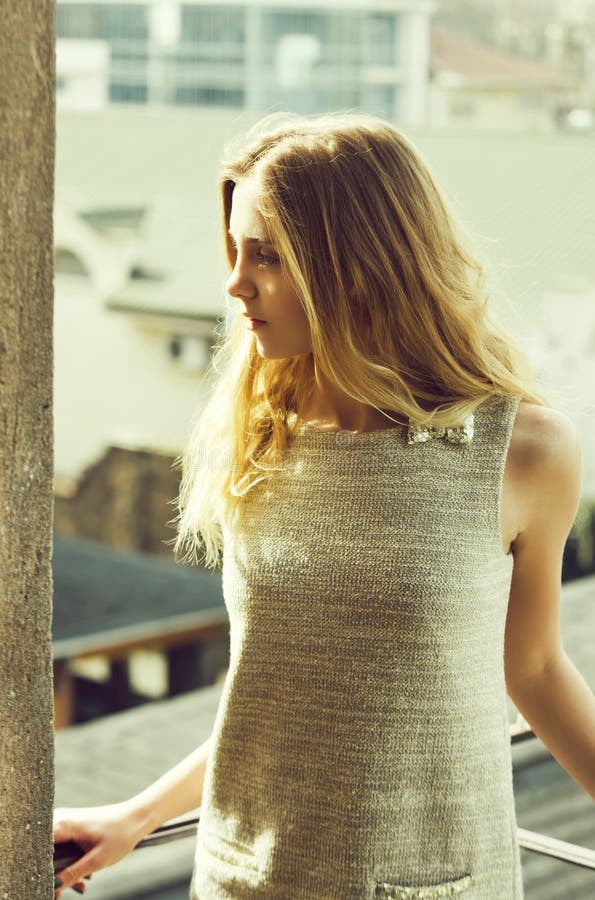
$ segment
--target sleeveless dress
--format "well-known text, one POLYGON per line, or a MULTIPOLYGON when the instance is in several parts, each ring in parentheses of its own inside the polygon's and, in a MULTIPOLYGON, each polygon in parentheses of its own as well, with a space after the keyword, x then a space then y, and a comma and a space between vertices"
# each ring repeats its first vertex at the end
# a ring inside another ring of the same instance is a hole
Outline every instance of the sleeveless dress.
POLYGON ((503 655, 505 624, 513 564, 512 554, 503 553, 500 532, 500 502, 505 462, 519 397, 497 396, 484 401, 475 411, 472 441, 458 444, 441 437, 410 444, 406 425, 362 433, 325 431, 303 422, 286 450, 283 469, 248 493, 231 530, 224 532, 223 589, 230 620, 230 663, 214 726, 212 751, 206 769, 191 891, 192 900, 371 900, 375 898, 434 898, 460 895, 465 900, 520 900, 524 897, 517 835, 503 655))

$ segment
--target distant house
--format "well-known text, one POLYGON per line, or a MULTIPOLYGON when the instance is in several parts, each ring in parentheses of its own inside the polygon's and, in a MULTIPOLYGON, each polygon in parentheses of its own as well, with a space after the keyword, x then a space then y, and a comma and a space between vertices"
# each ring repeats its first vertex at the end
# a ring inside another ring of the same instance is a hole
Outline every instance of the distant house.
POLYGON ((55 212, 55 326, 56 468, 57 484, 64 485, 101 457, 110 446, 145 448, 175 455, 183 445, 190 416, 197 401, 196 381, 208 365, 218 314, 212 294, 202 305, 187 284, 181 289, 186 274, 182 268, 172 273, 163 254, 153 262, 147 256, 148 227, 142 227, 149 205, 135 207, 108 197, 106 204, 73 206, 57 200, 55 212))
POLYGON ((156 121, 144 110, 112 105, 98 112, 59 113, 55 221, 55 472, 60 494, 72 498, 85 472, 114 447, 175 457, 185 447, 191 420, 201 403, 201 380, 217 337, 216 329, 225 325, 226 308, 217 185, 217 162, 226 139, 241 127, 237 111, 164 108, 156 121))
POLYGON ((542 63, 515 55, 434 24, 430 30, 431 61, 430 100, 429 120, 434 128, 471 128, 475 130, 547 131, 554 127, 556 108, 573 94, 577 86, 571 78, 542 63))

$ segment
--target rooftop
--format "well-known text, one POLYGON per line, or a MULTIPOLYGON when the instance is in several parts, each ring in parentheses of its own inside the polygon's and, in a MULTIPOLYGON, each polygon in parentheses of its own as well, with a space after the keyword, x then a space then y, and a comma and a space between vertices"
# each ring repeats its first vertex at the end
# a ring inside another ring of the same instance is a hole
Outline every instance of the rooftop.
POLYGON ((526 87, 532 86, 566 88, 573 87, 574 80, 541 62, 507 52, 484 42, 479 41, 439 25, 432 25, 430 30, 432 67, 436 70, 457 73, 464 77, 466 84, 498 81, 502 84, 515 84, 526 87))

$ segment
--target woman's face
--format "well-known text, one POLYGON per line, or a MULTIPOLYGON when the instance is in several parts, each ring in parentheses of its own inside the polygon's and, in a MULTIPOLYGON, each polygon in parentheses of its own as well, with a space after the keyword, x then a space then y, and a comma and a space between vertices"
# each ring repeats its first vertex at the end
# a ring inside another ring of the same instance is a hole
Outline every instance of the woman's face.
MULTIPOLYGON (((233 191, 229 230, 232 241, 237 251, 235 265, 226 285, 228 295, 240 301, 241 313, 264 322, 253 329, 258 353, 264 358, 286 358, 311 352, 310 332, 306 315, 293 289, 282 272, 278 253, 271 241, 265 220, 257 208, 258 199, 257 184, 247 176, 237 182, 233 191)), ((248 317, 245 326, 251 328, 248 317)))

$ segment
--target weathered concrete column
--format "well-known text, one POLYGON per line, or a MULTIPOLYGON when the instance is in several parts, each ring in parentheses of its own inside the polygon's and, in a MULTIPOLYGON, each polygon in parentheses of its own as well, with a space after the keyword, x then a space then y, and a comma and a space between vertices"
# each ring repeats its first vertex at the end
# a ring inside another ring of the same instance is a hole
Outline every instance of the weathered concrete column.
POLYGON ((51 566, 53 442, 52 406, 53 386, 53 209, 55 138, 55 0, 0 0, 0 58, 0 900, 40 900, 53 897, 52 849, 53 761, 53 721, 51 653, 51 566))

